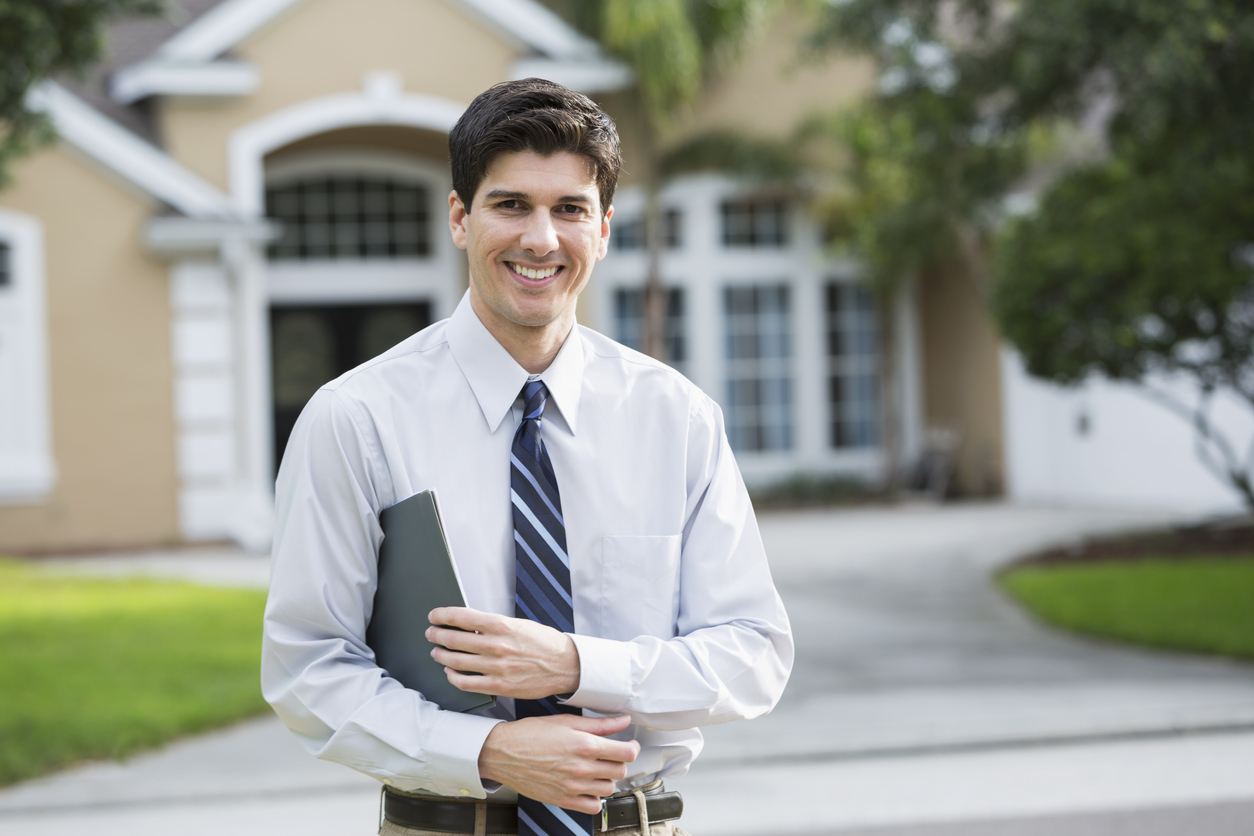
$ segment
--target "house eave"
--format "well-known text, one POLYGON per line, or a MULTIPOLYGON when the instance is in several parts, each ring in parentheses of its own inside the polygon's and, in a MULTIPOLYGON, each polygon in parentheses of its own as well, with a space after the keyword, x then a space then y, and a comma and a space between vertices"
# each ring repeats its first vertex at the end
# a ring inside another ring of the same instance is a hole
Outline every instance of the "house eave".
POLYGON ((54 82, 45 81, 32 89, 27 100, 29 106, 48 115, 61 139, 92 160, 154 198, 188 217, 227 219, 236 218, 238 214, 224 193, 159 149, 123 128, 54 82))
POLYGON ((586 94, 617 91, 629 87, 635 80, 634 73, 628 65, 617 60, 601 58, 564 60, 555 60, 535 57, 516 60, 511 68, 513 78, 518 79, 534 77, 546 79, 586 94))
POLYGON ((110 96, 120 104, 129 104, 155 95, 168 96, 222 98, 251 95, 260 86, 260 73, 252 64, 240 61, 215 61, 197 64, 180 63, 161 60, 150 60, 121 69, 110 80, 110 96))

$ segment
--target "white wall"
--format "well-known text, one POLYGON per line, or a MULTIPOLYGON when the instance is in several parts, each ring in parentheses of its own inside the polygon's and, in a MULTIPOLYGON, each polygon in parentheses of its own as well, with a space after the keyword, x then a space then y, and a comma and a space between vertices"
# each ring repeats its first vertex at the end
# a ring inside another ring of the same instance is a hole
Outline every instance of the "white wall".
MULTIPOLYGON (((1210 472, 1196 457, 1194 428, 1181 417, 1149 399, 1136 385, 1095 379, 1071 390, 1028 377, 1019 354, 1007 347, 1002 354, 1002 383, 1009 496, 1015 500, 1160 507, 1206 513, 1228 513, 1244 508, 1238 494, 1210 472)), ((1228 433, 1244 455, 1254 439, 1254 413, 1231 396, 1217 396, 1212 415, 1217 425, 1228 433)), ((1192 403, 1196 400, 1195 390, 1183 380, 1157 379, 1154 384, 1192 403)))

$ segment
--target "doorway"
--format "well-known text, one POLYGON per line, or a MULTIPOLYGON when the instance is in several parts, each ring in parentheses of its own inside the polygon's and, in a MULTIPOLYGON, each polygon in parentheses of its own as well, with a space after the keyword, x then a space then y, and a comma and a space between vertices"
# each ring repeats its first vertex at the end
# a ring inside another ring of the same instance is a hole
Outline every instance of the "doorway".
POLYGON ((432 307, 430 300, 394 304, 273 306, 270 310, 274 444, 276 473, 288 440, 300 412, 319 387, 383 352, 432 323, 432 307))

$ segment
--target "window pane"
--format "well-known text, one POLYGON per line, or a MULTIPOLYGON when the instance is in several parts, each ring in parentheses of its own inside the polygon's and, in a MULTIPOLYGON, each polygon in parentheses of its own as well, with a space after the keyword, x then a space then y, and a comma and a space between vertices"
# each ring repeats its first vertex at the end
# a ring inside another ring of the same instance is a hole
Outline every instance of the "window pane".
MULTIPOLYGON (((610 244, 612 249, 618 251, 633 251, 645 249, 647 245, 645 224, 641 216, 629 218, 617 218, 612 222, 610 244)), ((662 247, 666 249, 674 249, 682 245, 682 211, 674 209, 663 211, 662 247)))
POLYGON ((269 245, 268 254, 271 259, 290 260, 330 258, 347 259, 392 258, 398 256, 428 256, 431 251, 431 229, 428 193, 424 187, 379 176, 311 177, 298 183, 268 188, 266 194, 266 215, 283 224, 282 237, 269 245))
MULTIPOLYGON (((618 288, 614 295, 614 340, 638 351, 645 351, 645 309, 643 288, 618 288)), ((667 312, 665 324, 666 362, 683 373, 682 366, 686 359, 685 316, 684 292, 682 288, 669 288, 667 292, 667 312)))
POLYGON ((610 242, 613 249, 619 251, 626 251, 642 249, 644 244, 643 221, 639 218, 623 220, 614 220, 611 225, 611 233, 610 242))
POLYGON ((11 246, 6 242, 0 240, 0 287, 5 287, 12 284, 12 265, 11 246))
POLYGON ((875 298, 865 287, 832 281, 825 289, 829 378, 829 405, 831 425, 830 444, 837 448, 856 448, 875 447, 879 442, 880 414, 880 388, 878 350, 878 332, 875 298))
POLYGON ((738 450, 783 450, 792 448, 792 386, 790 360, 790 294, 787 285, 724 288, 725 351, 728 373, 725 389, 729 442, 738 450))
POLYGON ((786 225, 787 203, 780 199, 726 201, 721 205, 722 235, 724 246, 771 247, 781 247, 786 245, 786 225))

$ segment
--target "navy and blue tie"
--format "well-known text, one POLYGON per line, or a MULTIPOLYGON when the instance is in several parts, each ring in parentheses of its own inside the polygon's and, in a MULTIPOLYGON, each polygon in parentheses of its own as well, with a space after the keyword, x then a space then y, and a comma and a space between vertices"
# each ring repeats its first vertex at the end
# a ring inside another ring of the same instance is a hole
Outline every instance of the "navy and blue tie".
MULTIPOLYGON (((516 559, 516 616, 536 621, 567 633, 574 631, 569 561, 560 498, 552 465, 541 437, 541 422, 548 395, 546 385, 537 379, 526 383, 523 390, 524 410, 523 419, 516 432, 511 451, 511 493, 516 559)), ((593 817, 585 813, 567 810, 520 796, 518 806, 519 836, 568 836, 592 833, 593 817)), ((516 716, 520 718, 566 713, 579 714, 579 709, 560 704, 555 696, 534 700, 515 700, 516 716)))

